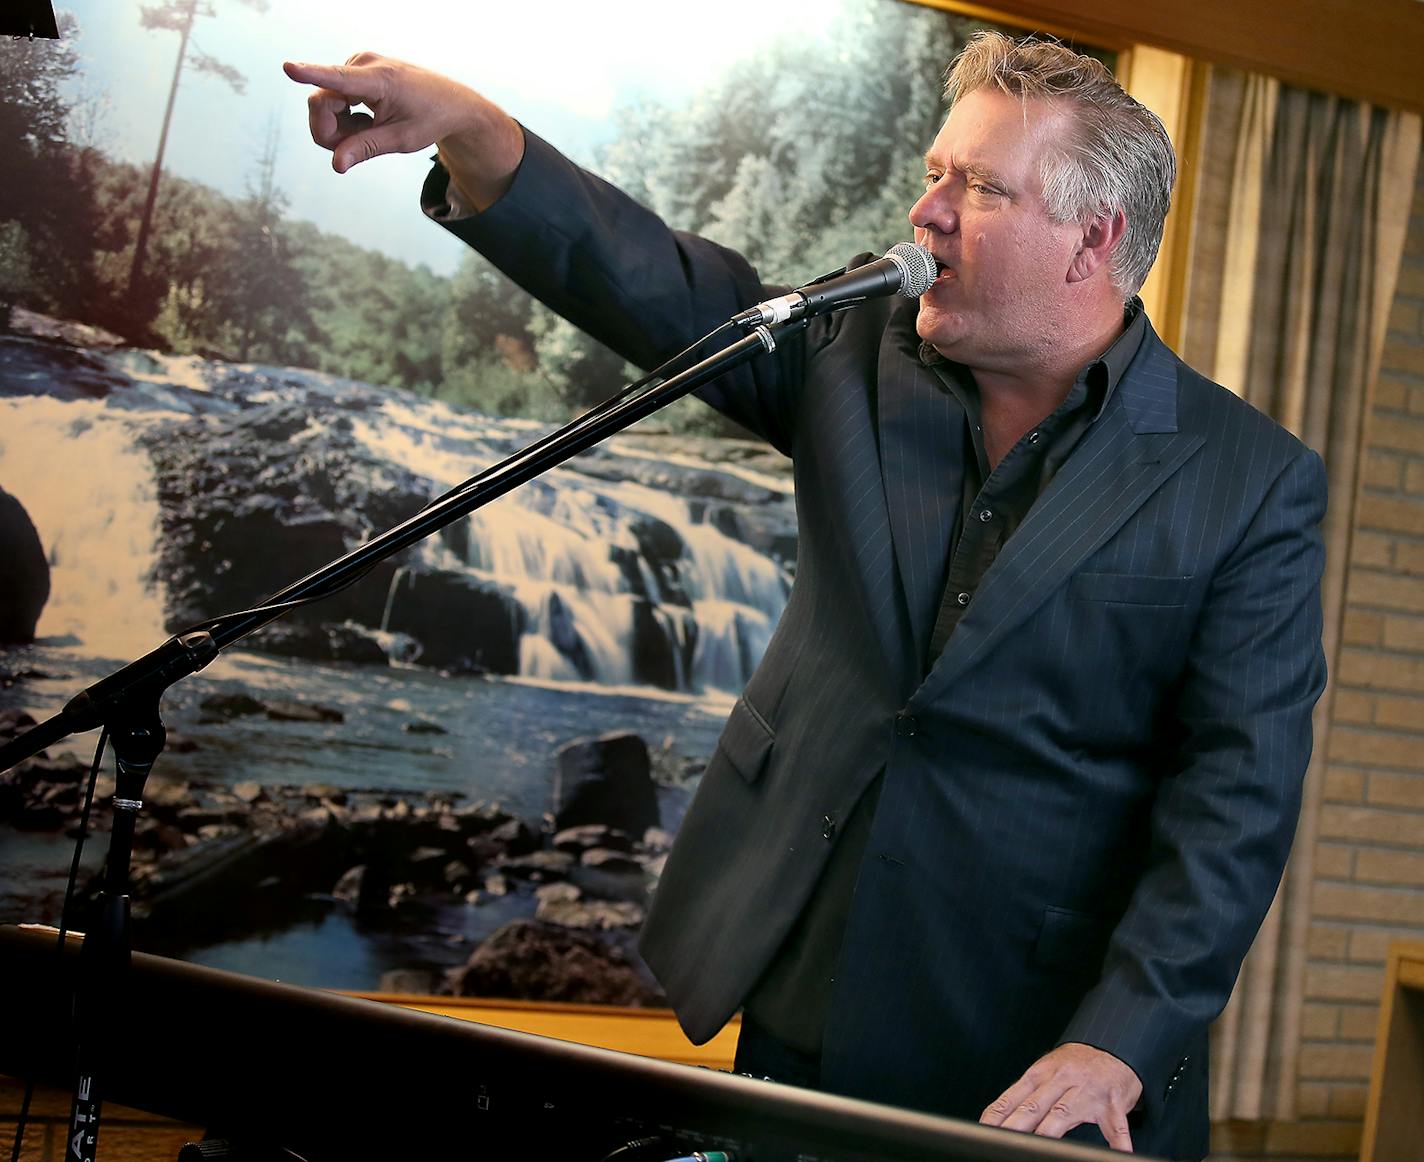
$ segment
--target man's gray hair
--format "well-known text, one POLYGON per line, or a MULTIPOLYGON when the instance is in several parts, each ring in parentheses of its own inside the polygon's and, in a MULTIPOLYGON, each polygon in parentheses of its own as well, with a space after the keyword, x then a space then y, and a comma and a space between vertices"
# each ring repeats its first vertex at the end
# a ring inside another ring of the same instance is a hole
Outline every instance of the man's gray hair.
POLYGON ((945 93, 951 107, 964 95, 991 86, 1016 97, 1042 99, 1065 107, 1077 128, 1077 137, 1045 156, 1040 177, 1047 211, 1058 222, 1083 222, 1123 210, 1128 225, 1109 262, 1111 279, 1126 300, 1138 293, 1159 251, 1177 168, 1175 150, 1159 117, 1128 94, 1102 62, 1079 54, 1057 42, 1029 37, 1018 41, 997 32, 981 31, 974 35, 947 71, 945 93))

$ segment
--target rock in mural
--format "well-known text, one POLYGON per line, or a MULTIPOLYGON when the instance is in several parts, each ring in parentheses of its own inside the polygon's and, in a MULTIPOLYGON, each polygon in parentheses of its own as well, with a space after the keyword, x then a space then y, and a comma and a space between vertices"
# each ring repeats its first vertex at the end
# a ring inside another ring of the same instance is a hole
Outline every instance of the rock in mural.
POLYGON ((50 592, 50 570, 40 538, 26 510, 16 498, 0 488, 0 643, 23 644, 33 641, 37 624, 50 592))

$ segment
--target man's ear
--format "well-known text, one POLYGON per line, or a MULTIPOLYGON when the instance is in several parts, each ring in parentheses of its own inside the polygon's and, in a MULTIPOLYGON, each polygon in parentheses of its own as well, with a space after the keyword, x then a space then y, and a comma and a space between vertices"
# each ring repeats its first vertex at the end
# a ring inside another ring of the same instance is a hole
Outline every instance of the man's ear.
POLYGON ((1125 233, 1127 226, 1124 210, 1118 209, 1110 215, 1092 218, 1085 223, 1078 249, 1071 262, 1067 278, 1067 282, 1074 283, 1086 280, 1099 270, 1106 267, 1113 252, 1125 233))

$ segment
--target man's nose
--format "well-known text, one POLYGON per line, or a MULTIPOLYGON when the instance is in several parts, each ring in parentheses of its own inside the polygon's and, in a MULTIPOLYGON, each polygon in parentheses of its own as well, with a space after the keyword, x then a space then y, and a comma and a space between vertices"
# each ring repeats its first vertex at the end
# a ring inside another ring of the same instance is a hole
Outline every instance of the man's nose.
POLYGON ((911 223, 916 229, 925 229, 947 234, 957 229, 958 221, 957 211, 941 182, 928 188, 912 207, 908 216, 911 223))

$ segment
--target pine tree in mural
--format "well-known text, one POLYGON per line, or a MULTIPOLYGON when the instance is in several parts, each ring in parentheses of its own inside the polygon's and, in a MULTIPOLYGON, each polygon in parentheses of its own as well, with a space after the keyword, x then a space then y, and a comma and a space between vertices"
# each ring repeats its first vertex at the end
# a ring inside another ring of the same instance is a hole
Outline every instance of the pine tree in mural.
MULTIPOLYGON (((214 4, 202 0, 167 0, 162 4, 142 6, 140 19, 143 27, 154 30, 177 31, 180 35, 179 48, 161 129, 157 153, 151 174, 129 274, 129 295, 132 299, 140 290, 145 257, 162 170, 163 161, 177 93, 185 64, 191 63, 193 70, 221 78, 239 95, 245 92, 246 80, 239 71, 201 49, 193 40, 194 25, 199 18, 216 16, 214 4)), ((259 12, 266 12, 268 0, 240 0, 247 6, 259 12)))
POLYGON ((79 60, 75 47, 79 29, 74 16, 63 12, 58 20, 59 40, 7 39, 0 43, 0 150, 4 175, 0 182, 0 330, 8 324, 11 306, 20 301, 41 299, 39 269, 43 264, 51 283, 82 282, 89 264, 83 237, 64 216, 88 189, 84 175, 75 173, 65 143, 72 107, 64 91, 77 72, 79 60), (36 190, 46 191, 45 200, 35 199, 36 190))
POLYGON ((217 296, 222 315, 231 333, 226 345, 241 362, 256 358, 279 362, 286 358, 289 332, 310 335, 314 327, 307 305, 309 294, 307 282, 294 261, 291 242, 283 218, 288 200, 275 181, 278 135, 275 123, 269 124, 265 144, 248 187, 248 196, 239 203, 232 222, 233 237, 217 296))

